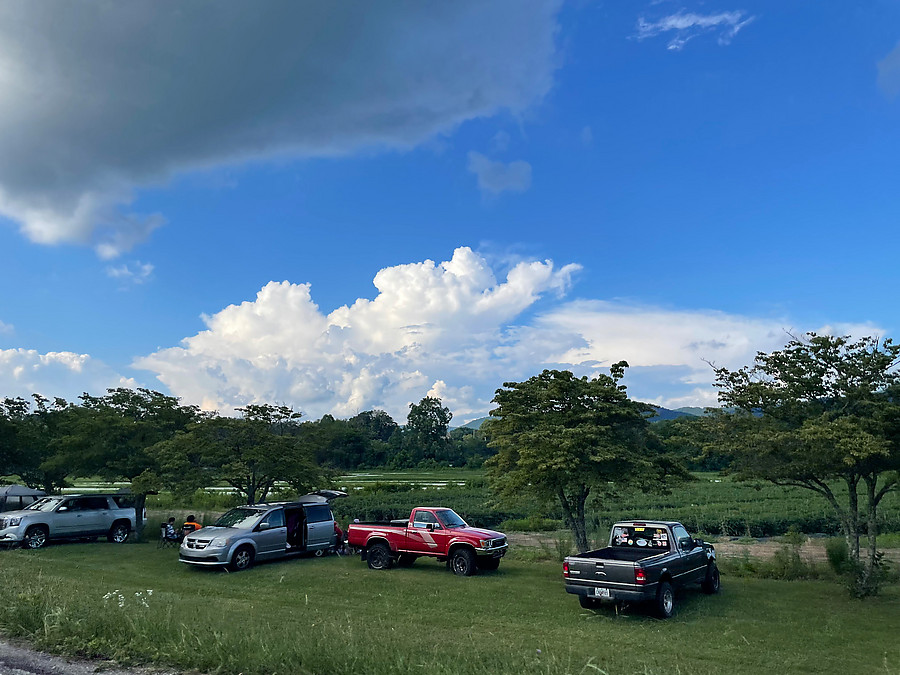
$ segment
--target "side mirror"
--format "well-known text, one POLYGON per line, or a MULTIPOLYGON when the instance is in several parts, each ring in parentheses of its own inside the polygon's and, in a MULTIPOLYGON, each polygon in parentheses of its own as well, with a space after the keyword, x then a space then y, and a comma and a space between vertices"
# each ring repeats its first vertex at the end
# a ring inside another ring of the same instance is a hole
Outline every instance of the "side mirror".
POLYGON ((679 542, 681 550, 691 550, 693 547, 693 539, 689 538, 682 538, 679 542))
POLYGON ((61 506, 60 508, 59 506, 58 512, 63 512, 68 511, 68 507, 66 506, 61 506))
POLYGON ((259 524, 258 529, 260 531, 262 531, 267 530, 271 528, 271 524, 268 522, 263 522, 259 524))
POLYGON ((433 523, 427 523, 426 526, 426 530, 430 532, 433 532, 435 528, 435 524, 433 523))

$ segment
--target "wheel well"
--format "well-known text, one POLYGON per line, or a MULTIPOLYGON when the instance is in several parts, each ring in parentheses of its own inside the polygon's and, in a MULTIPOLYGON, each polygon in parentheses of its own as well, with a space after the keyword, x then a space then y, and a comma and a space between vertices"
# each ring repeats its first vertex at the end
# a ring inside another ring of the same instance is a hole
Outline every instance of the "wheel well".
POLYGON ((463 548, 468 549, 473 553, 475 553, 475 549, 472 545, 464 543, 456 543, 451 546, 448 551, 448 558, 453 556, 456 551, 463 548))
POLYGON ((240 550, 244 548, 248 548, 252 552, 255 558, 256 550, 254 545, 249 542, 245 541, 237 546, 232 553, 232 557, 240 550))
POLYGON ((42 528, 48 531, 49 533, 49 529, 50 529, 48 525, 44 523, 35 523, 31 525, 30 525, 26 528, 26 532, 35 528, 42 528))
POLYGON ((131 528, 131 522, 127 519, 119 519, 114 521, 111 527, 111 528, 115 528, 117 526, 121 524, 123 524, 127 527, 130 532, 131 528))
POLYGON ((672 581, 672 574, 667 571, 661 575, 661 576, 659 580, 661 582, 667 582, 671 583, 672 581))
POLYGON ((368 549, 372 546, 378 544, 383 544, 387 546, 390 551, 390 546, 389 542, 385 539, 381 537, 374 537, 369 539, 366 543, 365 548, 368 549))

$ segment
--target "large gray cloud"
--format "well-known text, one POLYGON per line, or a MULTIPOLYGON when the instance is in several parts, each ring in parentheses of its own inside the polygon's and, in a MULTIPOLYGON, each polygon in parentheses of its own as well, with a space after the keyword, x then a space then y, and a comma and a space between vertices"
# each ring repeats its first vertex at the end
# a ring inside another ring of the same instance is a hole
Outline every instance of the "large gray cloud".
POLYGON ((103 257, 112 257, 134 245, 162 222, 162 216, 128 213, 134 187, 162 182, 177 172, 259 157, 340 155, 367 146, 408 147, 473 117, 489 115, 503 108, 519 110, 539 100, 551 87, 555 61, 556 13, 561 0, 521 0, 367 3, 270 1, 258 3, 219 0, 103 2, 6 0, 0 10, 0 212, 18 223, 31 240, 48 243, 65 241, 92 242, 103 257))

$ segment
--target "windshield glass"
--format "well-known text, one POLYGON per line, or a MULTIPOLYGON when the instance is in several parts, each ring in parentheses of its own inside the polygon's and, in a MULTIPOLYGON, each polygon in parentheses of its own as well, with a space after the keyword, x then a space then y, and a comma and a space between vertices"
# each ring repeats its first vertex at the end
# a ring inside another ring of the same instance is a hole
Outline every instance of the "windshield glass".
POLYGON ((444 527, 449 528, 454 528, 467 527, 466 522, 458 515, 454 511, 447 509, 449 510, 441 510, 435 512, 444 527))
POLYGON ((257 509, 247 508, 234 508, 223 515, 216 521, 215 526, 220 527, 228 527, 248 529, 252 527, 256 523, 263 511, 257 509))
POLYGON ((25 507, 25 510, 33 510, 45 512, 52 511, 63 499, 58 497, 56 498, 43 498, 36 501, 25 507))

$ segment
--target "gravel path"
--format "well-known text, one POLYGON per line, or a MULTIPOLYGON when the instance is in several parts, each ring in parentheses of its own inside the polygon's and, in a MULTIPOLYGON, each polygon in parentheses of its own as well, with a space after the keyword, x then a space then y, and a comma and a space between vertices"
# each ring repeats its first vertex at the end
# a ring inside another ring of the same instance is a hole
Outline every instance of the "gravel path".
POLYGON ((108 661, 79 659, 55 656, 35 651, 20 643, 0 639, 0 675, 93 675, 100 672, 104 675, 179 675, 178 671, 153 669, 144 667, 127 669, 123 669, 108 661))

